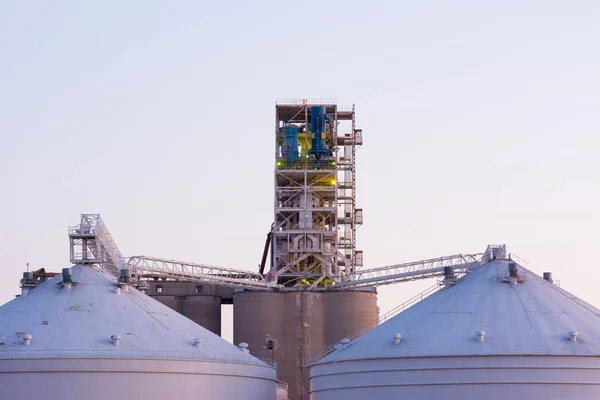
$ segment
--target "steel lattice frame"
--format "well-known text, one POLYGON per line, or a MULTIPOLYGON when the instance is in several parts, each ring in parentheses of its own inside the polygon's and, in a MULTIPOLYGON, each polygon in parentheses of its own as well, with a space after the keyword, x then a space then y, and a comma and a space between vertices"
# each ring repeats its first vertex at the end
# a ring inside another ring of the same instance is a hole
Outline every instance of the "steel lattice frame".
POLYGON ((255 289, 268 290, 278 286, 267 282, 260 274, 245 271, 202 264, 198 264, 158 258, 142 256, 134 256, 127 259, 126 265, 131 271, 135 273, 137 278, 145 278, 156 277, 177 280, 181 280, 215 284, 225 286, 255 289))
POLYGON ((401 282, 420 279, 425 279, 442 275, 444 271, 444 267, 453 267, 455 273, 460 274, 481 266, 482 253, 477 254, 461 254, 406 263, 371 269, 361 270, 355 273, 349 280, 336 285, 342 288, 355 288, 386 285, 401 282))
POLYGON ((355 150, 357 145, 354 134, 355 107, 347 108, 338 107, 334 100, 277 101, 276 110, 274 225, 271 247, 272 261, 268 279, 273 281, 298 283, 302 278, 310 279, 309 287, 316 288, 326 277, 332 282, 341 282, 360 265, 363 257, 356 258, 356 243, 355 150), (315 106, 323 106, 331 119, 329 123, 331 127, 326 139, 331 152, 326 161, 319 164, 305 152, 310 146, 307 127, 300 135, 300 154, 297 161, 289 164, 282 152, 282 138, 281 129, 288 124, 308 127, 311 116, 311 109, 315 106), (340 121, 347 121, 349 132, 338 133, 340 121))
POLYGON ((75 226, 69 227, 70 249, 70 261, 74 264, 100 264, 108 271, 118 276, 119 270, 125 266, 125 260, 99 214, 81 214, 80 223, 75 226))
MULTIPOLYGON (((261 274, 242 270, 152 257, 140 256, 124 258, 99 214, 81 214, 81 224, 69 228, 69 235, 71 243, 71 262, 75 264, 97 264, 118 277, 120 268, 127 268, 136 274, 138 278, 151 277, 180 280, 259 290, 296 290, 265 279, 261 274), (81 253, 77 253, 77 248, 81 248, 81 253)), ((371 269, 355 271, 326 290, 334 290, 373 287, 413 280, 430 278, 443 275, 444 267, 453 267, 455 274, 460 275, 478 267, 483 263, 495 259, 505 259, 507 255, 505 245, 490 245, 484 253, 472 254, 461 254, 371 269)))

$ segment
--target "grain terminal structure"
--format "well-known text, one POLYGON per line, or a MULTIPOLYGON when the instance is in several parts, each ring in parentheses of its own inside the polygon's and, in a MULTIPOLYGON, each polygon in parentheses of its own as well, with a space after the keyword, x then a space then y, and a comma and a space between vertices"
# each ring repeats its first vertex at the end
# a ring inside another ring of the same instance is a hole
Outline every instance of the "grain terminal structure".
MULTIPOLYGON (((355 127, 355 108, 338 106, 335 101, 279 101, 275 106, 276 123, 274 131, 274 217, 266 240, 258 272, 144 256, 124 257, 99 214, 82 214, 78 225, 69 228, 70 256, 72 264, 100 270, 118 277, 122 271, 129 271, 134 286, 215 333, 220 334, 220 305, 234 304, 234 342, 249 348, 252 355, 266 359, 277 365, 277 380, 289 383, 289 399, 309 399, 307 364, 314 365, 312 385, 321 385, 318 361, 378 324, 377 286, 437 277, 440 282, 425 293, 424 297, 474 271, 479 271, 491 260, 508 258, 504 245, 492 245, 483 253, 454 255, 370 269, 362 269, 362 252, 356 247, 356 231, 363 221, 362 209, 356 207, 356 151, 362 144, 362 131, 355 127)), ((31 290, 43 280, 27 275, 22 283, 24 299, 40 289, 31 290)), ((279 382, 279 391, 283 396, 285 384, 279 382)), ((318 390, 312 390, 311 396, 321 395, 318 390)))
POLYGON ((341 340, 373 325, 377 321, 376 286, 441 275, 444 267, 453 266, 458 274, 464 273, 477 264, 481 254, 462 254, 372 269, 362 269, 362 252, 356 248, 356 231, 363 221, 362 209, 356 207, 356 152, 363 142, 362 130, 355 127, 356 114, 354 106, 338 106, 334 100, 304 100, 278 101, 275 107, 276 122, 274 132, 274 220, 268 233, 258 273, 254 272, 144 256, 123 257, 99 214, 82 214, 80 223, 69 230, 72 263, 99 265, 116 275, 121 268, 129 268, 136 281, 149 287, 149 295, 218 333, 220 328, 219 302, 234 305, 234 343, 246 342, 254 355, 271 359, 278 364, 278 379, 289 383, 289 398, 306 399, 308 395, 306 363, 341 340))

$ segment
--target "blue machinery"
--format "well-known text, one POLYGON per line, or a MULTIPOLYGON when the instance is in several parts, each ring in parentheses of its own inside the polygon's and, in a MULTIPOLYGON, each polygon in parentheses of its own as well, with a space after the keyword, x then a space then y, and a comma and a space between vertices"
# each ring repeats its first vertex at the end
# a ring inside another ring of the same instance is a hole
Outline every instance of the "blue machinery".
MULTIPOLYGON (((326 140, 325 127, 325 108, 322 106, 311 107, 311 117, 310 130, 311 148, 308 153, 310 155, 314 155, 318 167, 320 166, 320 162, 323 156, 327 156, 329 153, 329 149, 325 141, 326 140)), ((330 127, 332 122, 330 119, 330 127)))
POLYGON ((362 131, 355 128, 355 106, 338 106, 335 100, 278 100, 275 107, 274 223, 267 236, 260 265, 260 270, 266 281, 289 287, 313 288, 334 286, 347 280, 362 263, 362 251, 356 249, 356 229, 362 222, 362 210, 356 208, 355 173, 355 149, 362 144, 362 131), (271 251, 270 268, 267 268, 268 252, 271 251))
POLYGON ((325 113, 325 107, 321 106, 312 106, 310 109, 310 130, 308 136, 305 132, 301 132, 302 127, 291 124, 286 125, 279 130, 282 137, 281 144, 281 155, 287 167, 294 167, 299 166, 299 159, 304 158, 309 159, 313 156, 316 163, 316 168, 320 169, 322 165, 322 161, 330 155, 330 150, 327 141, 328 135, 326 132, 327 122, 329 126, 329 137, 331 138, 333 134, 333 118, 329 115, 325 113))
POLYGON ((294 165, 297 161, 299 157, 299 127, 295 125, 286 125, 284 128, 284 144, 282 147, 282 153, 284 158, 289 165, 294 165))

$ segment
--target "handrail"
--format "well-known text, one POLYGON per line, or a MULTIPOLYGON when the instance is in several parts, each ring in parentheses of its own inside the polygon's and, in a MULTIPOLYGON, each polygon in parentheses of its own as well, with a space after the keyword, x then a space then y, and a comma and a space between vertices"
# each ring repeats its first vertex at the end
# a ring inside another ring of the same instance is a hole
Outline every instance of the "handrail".
MULTIPOLYGON (((381 324, 394 317, 409 307, 422 300, 442 288, 442 286, 436 283, 436 284, 432 286, 401 304, 397 306, 363 328, 363 329, 343 338, 352 341, 366 333, 381 324)), ((339 348, 340 342, 328 347, 322 351, 313 356, 305 365, 310 365, 322 359, 339 348)))
POLYGON ((305 157, 298 156, 295 162, 290 163, 286 159, 282 157, 277 159, 275 164, 277 171, 289 171, 296 170, 300 171, 304 170, 327 171, 336 171, 336 162, 333 160, 328 160, 318 163, 312 159, 308 159, 305 157))
POLYGON ((35 351, 27 350, 4 350, 0 351, 0 359, 44 359, 49 358, 80 359, 128 359, 177 360, 184 360, 208 362, 217 362, 233 364, 264 365, 273 368, 277 368, 277 362, 256 357, 249 354, 232 354, 212 353, 190 352, 166 351, 115 350, 101 350, 61 349, 59 350, 39 350, 35 351))
POLYGON ((119 276, 119 270, 125 267, 125 260, 111 234, 101 218, 100 214, 81 214, 80 224, 73 227, 69 227, 69 236, 78 237, 92 235, 96 245, 93 247, 94 257, 93 259, 86 256, 86 258, 78 258, 79 253, 75 254, 72 248, 72 262, 83 261, 100 263, 107 271, 115 275, 119 276))
POLYGON ((332 98, 326 99, 276 99, 276 105, 300 106, 301 105, 337 105, 337 100, 332 98))
POLYGON ((378 286, 413 280, 424 279, 440 275, 444 272, 444 267, 452 267, 457 272, 464 272, 481 266, 481 254, 458 254, 456 255, 448 256, 425 260, 370 269, 362 269, 354 272, 347 281, 339 283, 339 287, 361 287, 378 286))
POLYGON ((100 239, 100 243, 104 246, 106 251, 109 255, 117 268, 119 269, 125 267, 125 260, 112 236, 108 230, 101 217, 98 215, 96 234, 98 239, 100 239))
POLYGON ((283 389, 288 390, 288 383, 283 381, 278 380, 277 382, 277 386, 283 389))
POLYGON ((128 258, 126 264, 128 268, 136 273, 139 277, 156 275, 167 278, 197 282, 216 284, 233 287, 242 287, 258 289, 268 289, 281 287, 275 283, 270 283, 265 280, 262 275, 258 273, 228 268, 219 267, 203 264, 198 264, 173 260, 142 256, 134 256, 128 258))

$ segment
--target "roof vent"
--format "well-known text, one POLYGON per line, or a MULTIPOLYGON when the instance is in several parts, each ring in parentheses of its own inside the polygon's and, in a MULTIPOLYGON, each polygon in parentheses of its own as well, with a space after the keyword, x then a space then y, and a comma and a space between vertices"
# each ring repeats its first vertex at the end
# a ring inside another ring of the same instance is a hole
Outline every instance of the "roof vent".
POLYGON ((120 343, 121 337, 118 335, 113 335, 111 336, 112 344, 119 347, 120 343))
POLYGON ((401 340, 401 334, 397 333, 396 332, 393 336, 393 343, 395 344, 399 344, 401 340))
POLYGON ((195 338, 193 341, 194 345, 196 348, 200 348, 203 342, 203 339, 201 338, 195 338))
POLYGON ((348 347, 350 343, 350 339, 348 338, 343 338, 340 342, 340 343, 342 347, 343 348, 344 348, 348 347))
POLYGON ((114 290, 115 294, 120 295, 121 292, 121 288, 120 287, 116 287, 114 290))
POLYGON ((569 332, 569 340, 572 342, 576 342, 577 340, 578 332, 573 330, 569 332))
POLYGON ((443 268, 443 272, 444 278, 443 283, 447 286, 455 285, 457 280, 453 267, 448 266, 443 268))
POLYGON ((551 272, 544 272, 543 275, 543 279, 551 283, 553 283, 552 274, 551 272))
POLYGON ((129 269, 125 268, 121 269, 120 268, 120 273, 119 282, 121 283, 130 284, 131 282, 131 273, 129 269))
POLYGON ((72 275, 71 268, 63 268, 62 271, 62 282, 65 283, 72 283, 72 275))
POLYGON ((26 335, 23 335, 24 344, 27 346, 30 345, 32 337, 32 335, 28 334, 24 334, 26 335))
POLYGON ((517 264, 513 262, 509 262, 508 264, 509 276, 512 278, 517 278, 518 276, 518 269, 517 264))
POLYGON ((519 273, 518 264, 514 262, 508 262, 508 277, 502 279, 503 282, 508 283, 514 285, 524 282, 525 278, 524 276, 519 276, 519 273))
POLYGON ((240 351, 247 354, 249 353, 248 347, 248 343, 244 342, 241 342, 238 347, 239 347, 240 351))
POLYGON ((480 330, 476 332, 477 337, 477 341, 480 342, 484 342, 486 333, 485 332, 484 330, 480 330))

